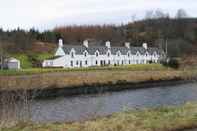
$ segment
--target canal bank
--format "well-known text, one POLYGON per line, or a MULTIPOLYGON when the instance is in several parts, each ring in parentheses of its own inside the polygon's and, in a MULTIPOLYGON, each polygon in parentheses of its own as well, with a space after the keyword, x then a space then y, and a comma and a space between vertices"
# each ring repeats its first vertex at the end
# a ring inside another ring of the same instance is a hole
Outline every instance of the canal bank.
POLYGON ((147 88, 161 86, 165 87, 166 86, 185 83, 191 82, 195 80, 197 75, 196 69, 195 71, 188 70, 190 71, 173 70, 151 71, 129 71, 122 70, 116 71, 106 70, 104 71, 100 70, 101 71, 65 72, 59 72, 39 74, 31 75, 9 76, 0 76, 0 91, 2 95, 4 92, 8 93, 18 93, 18 94, 26 92, 30 98, 43 98, 63 96, 67 96, 87 94, 95 94, 107 92, 135 89, 147 88))

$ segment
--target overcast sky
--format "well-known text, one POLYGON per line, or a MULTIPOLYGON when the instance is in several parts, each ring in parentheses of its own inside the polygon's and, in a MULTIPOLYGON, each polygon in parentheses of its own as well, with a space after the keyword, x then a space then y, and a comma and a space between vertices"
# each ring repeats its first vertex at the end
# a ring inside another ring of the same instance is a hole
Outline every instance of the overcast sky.
POLYGON ((134 15, 135 13, 138 19, 142 18, 147 10, 161 9, 165 12, 169 12, 171 16, 174 16, 177 10, 181 8, 186 10, 188 14, 192 17, 197 17, 197 0, 1 0, 0 7, 0 26, 4 29, 13 29, 19 27, 24 29, 28 29, 34 27, 41 30, 50 29, 56 26, 63 25, 71 25, 75 24, 79 25, 84 24, 118 24, 127 22, 132 20, 133 13, 134 15))

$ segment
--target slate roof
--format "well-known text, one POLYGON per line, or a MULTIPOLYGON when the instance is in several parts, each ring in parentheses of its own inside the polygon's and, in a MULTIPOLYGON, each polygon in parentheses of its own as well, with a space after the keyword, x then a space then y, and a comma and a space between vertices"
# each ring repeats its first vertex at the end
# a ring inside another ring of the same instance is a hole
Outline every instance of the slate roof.
POLYGON ((99 51, 100 55, 103 55, 107 53, 108 49, 107 47, 103 46, 89 46, 87 49, 87 50, 90 55, 94 55, 96 51, 99 51))
POLYGON ((106 46, 104 46, 90 45, 87 49, 85 46, 81 45, 64 45, 63 49, 65 53, 66 54, 70 54, 71 50, 74 49, 77 56, 78 55, 83 55, 83 54, 86 50, 90 55, 94 55, 96 51, 99 51, 100 55, 108 54, 107 53, 107 51, 110 50, 113 55, 116 55, 117 52, 120 51, 122 55, 127 55, 127 54, 129 51, 134 55, 138 52, 143 55, 145 55, 147 51, 151 56, 155 51, 158 54, 164 54, 163 50, 157 49, 159 48, 154 48, 150 47, 146 50, 145 48, 141 47, 136 47, 130 46, 132 47, 128 48, 124 46, 115 46, 108 49, 106 46))
POLYGON ((65 53, 66 54, 70 54, 71 50, 74 49, 76 54, 78 55, 82 55, 83 53, 86 49, 86 47, 82 45, 67 45, 63 47, 63 49, 65 53))

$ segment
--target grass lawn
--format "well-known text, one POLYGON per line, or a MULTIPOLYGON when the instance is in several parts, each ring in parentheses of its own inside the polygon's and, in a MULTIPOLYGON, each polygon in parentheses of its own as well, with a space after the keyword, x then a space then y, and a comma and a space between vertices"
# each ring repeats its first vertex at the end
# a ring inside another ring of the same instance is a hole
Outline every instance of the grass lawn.
MULTIPOLYGON (((97 67, 81 68, 72 68, 74 69, 68 68, 37 68, 33 68, 17 70, 0 70, 0 75, 27 75, 43 73, 58 72, 62 72, 79 71, 90 71, 107 70, 117 71, 121 70, 136 71, 153 71, 166 70, 170 70, 170 69, 163 66, 159 64, 143 64, 139 65, 133 65, 119 66, 113 67, 115 66, 107 67, 97 67)), ((29 65, 28 63, 24 64, 27 65, 24 67, 28 67, 29 65)))
POLYGON ((21 68, 24 69, 29 69, 33 67, 33 63, 38 62, 36 63, 41 62, 44 60, 49 58, 53 56, 52 54, 48 53, 41 53, 35 54, 32 53, 28 55, 26 54, 12 54, 11 56, 19 60, 20 60, 21 64, 21 68))
POLYGON ((11 56, 19 60, 20 60, 21 64, 21 68, 25 69, 30 68, 32 68, 32 64, 27 55, 23 54, 15 54, 11 56))
POLYGON ((153 109, 133 110, 127 110, 120 113, 116 113, 111 116, 106 117, 102 118, 98 118, 94 120, 91 120, 83 122, 66 123, 44 124, 33 124, 21 123, 14 127, 1 129, 3 131, 170 131, 174 131, 188 128, 197 127, 197 104, 193 103, 187 103, 187 104, 177 107, 162 107, 153 109))

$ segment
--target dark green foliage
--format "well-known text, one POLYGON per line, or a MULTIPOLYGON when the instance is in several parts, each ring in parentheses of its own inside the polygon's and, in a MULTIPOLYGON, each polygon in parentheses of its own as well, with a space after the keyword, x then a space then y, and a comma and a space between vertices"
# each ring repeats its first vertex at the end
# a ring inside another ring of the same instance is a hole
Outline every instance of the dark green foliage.
POLYGON ((175 69, 178 69, 180 65, 179 61, 176 59, 170 59, 168 63, 168 66, 175 69))
POLYGON ((170 59, 162 61, 161 64, 167 67, 173 68, 174 69, 178 69, 180 66, 180 64, 178 60, 174 58, 170 58, 170 59))
POLYGON ((33 28, 28 31, 23 30, 19 28, 11 31, 5 31, 0 28, 0 44, 4 44, 2 47, 9 53, 25 53, 29 54, 32 50, 32 44, 38 41, 52 43, 56 44, 59 38, 63 38, 65 44, 77 44, 85 39, 93 39, 103 41, 102 43, 103 45, 105 41, 109 40, 112 42, 112 46, 119 45, 123 45, 124 41, 131 42, 132 46, 141 46, 144 41, 150 45, 148 46, 155 46, 165 50, 165 44, 168 39, 168 55, 171 57, 180 57, 186 54, 197 53, 197 49, 195 49, 196 45, 197 37, 197 19, 193 18, 180 18, 174 19, 167 17, 158 18, 141 20, 142 21, 137 21, 123 25, 118 26, 114 25, 105 25, 101 26, 97 25, 93 26, 89 25, 83 26, 75 26, 59 27, 52 30, 48 30, 43 32, 39 32, 39 31, 33 28))

